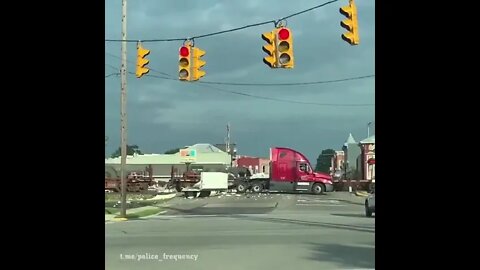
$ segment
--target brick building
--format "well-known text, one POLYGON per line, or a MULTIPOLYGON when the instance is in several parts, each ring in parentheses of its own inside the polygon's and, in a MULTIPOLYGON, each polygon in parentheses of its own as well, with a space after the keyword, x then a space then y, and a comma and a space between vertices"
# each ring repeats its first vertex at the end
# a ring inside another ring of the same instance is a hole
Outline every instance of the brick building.
POLYGON ((245 156, 241 156, 237 158, 236 162, 238 167, 242 167, 247 168, 253 173, 251 174, 260 173, 264 173, 268 174, 269 172, 269 168, 270 160, 267 158, 253 157, 245 156))
POLYGON ((374 180, 375 178, 375 165, 372 161, 370 165, 368 160, 374 161, 375 159, 375 135, 372 136, 367 138, 359 142, 361 149, 362 155, 361 153, 362 167, 361 169, 362 173, 363 179, 368 180, 374 180))

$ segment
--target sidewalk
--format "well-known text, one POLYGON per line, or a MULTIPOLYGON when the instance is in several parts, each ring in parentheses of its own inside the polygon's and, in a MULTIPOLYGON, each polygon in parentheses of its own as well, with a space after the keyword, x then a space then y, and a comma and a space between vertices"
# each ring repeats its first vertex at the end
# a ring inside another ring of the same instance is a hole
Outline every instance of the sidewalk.
POLYGON ((168 200, 173 198, 177 196, 177 193, 168 193, 164 194, 158 194, 154 197, 149 199, 145 199, 148 201, 153 201, 160 200, 158 201, 164 200, 168 200))
MULTIPOLYGON (((158 194, 154 197, 148 199, 142 200, 137 200, 137 202, 145 201, 162 202, 162 201, 166 202, 176 197, 178 193, 160 193, 162 194, 158 194)), ((139 213, 144 211, 161 209, 161 206, 144 206, 142 207, 138 207, 129 209, 128 208, 126 212, 127 216, 130 215, 139 213)), ((118 211, 118 213, 112 214, 105 214, 105 222, 110 221, 123 221, 129 219, 116 218, 114 218, 120 214, 118 211)), ((153 215, 156 215, 162 213, 162 212, 158 213, 153 215)), ((144 217, 140 217, 138 218, 143 218, 148 216, 142 216, 144 217)))
POLYGON ((355 204, 363 205, 365 201, 365 197, 359 196, 357 196, 354 192, 352 193, 340 191, 335 191, 337 192, 330 192, 326 194, 330 197, 330 198, 340 200, 338 201, 343 201, 355 204))
MULTIPOLYGON (((130 215, 142 212, 148 210, 155 210, 160 209, 160 207, 150 206, 143 206, 145 207, 140 207, 131 209, 127 209, 126 212, 127 216, 130 215)), ((116 218, 114 218, 120 214, 118 213, 116 214, 105 214, 105 221, 123 221, 129 219, 116 218)), ((162 213, 162 211, 161 211, 158 213, 152 215, 157 215, 162 213)), ((149 217, 147 216, 143 216, 142 218, 149 217)))

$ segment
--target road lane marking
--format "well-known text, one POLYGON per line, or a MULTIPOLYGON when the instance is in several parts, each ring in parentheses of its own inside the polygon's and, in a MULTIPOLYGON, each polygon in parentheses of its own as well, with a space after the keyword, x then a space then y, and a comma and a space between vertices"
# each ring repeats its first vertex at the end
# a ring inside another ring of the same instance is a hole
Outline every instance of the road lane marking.
POLYGON ((348 205, 334 204, 323 204, 307 203, 298 203, 295 205, 300 206, 346 206, 348 205))

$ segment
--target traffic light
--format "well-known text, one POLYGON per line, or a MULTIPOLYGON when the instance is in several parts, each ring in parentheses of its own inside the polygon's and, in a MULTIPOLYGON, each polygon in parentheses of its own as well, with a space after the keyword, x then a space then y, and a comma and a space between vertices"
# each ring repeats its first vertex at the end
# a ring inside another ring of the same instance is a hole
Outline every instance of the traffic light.
POLYGON ((262 47, 263 51, 269 55, 263 58, 263 62, 271 68, 294 68, 293 42, 293 38, 291 32, 291 30, 285 27, 280 27, 270 32, 262 33, 262 39, 269 43, 262 47))
POLYGON ((149 63, 149 60, 144 57, 150 54, 150 50, 143 48, 140 42, 138 43, 137 44, 137 59, 136 72, 136 76, 137 78, 141 78, 141 77, 149 72, 149 68, 145 66, 149 63))
POLYGON ((200 69, 207 63, 200 57, 205 56, 206 52, 198 48, 194 47, 192 47, 193 53, 192 57, 193 59, 193 70, 191 78, 192 81, 196 81, 200 79, 201 77, 205 76, 206 72, 200 69))
POLYGON ((277 30, 272 30, 274 31, 263 33, 262 35, 262 39, 266 41, 269 44, 267 44, 262 47, 263 51, 267 53, 269 55, 263 58, 263 62, 271 68, 275 68, 277 64, 276 55, 276 42, 275 38, 277 30))
POLYGON ((179 79, 185 81, 190 81, 191 77, 191 46, 190 44, 186 44, 180 48, 179 51, 179 79))
POLYGON ((340 23, 343 28, 347 29, 348 32, 342 34, 342 39, 349 43, 351 45, 358 45, 360 40, 359 39, 358 26, 357 11, 356 6, 354 2, 354 0, 349 0, 349 5, 344 7, 340 8, 340 13, 345 16, 348 17, 340 23))
POLYGON ((278 54, 277 52, 278 62, 278 67, 283 68, 293 68, 294 66, 293 44, 293 40, 291 30, 285 27, 277 29, 277 46, 278 54))
POLYGON ((205 76, 206 72, 200 69, 207 63, 201 58, 207 53, 199 48, 193 47, 191 43, 186 43, 179 49, 179 79, 183 81, 198 81, 201 77, 205 76))

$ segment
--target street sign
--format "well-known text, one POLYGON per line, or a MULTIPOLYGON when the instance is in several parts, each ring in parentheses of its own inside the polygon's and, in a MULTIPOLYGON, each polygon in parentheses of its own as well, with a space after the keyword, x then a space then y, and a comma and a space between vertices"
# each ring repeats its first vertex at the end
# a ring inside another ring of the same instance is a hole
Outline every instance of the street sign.
POLYGON ((193 162, 196 160, 197 152, 196 154, 196 149, 181 149, 180 151, 180 155, 181 159, 185 162, 193 162))

